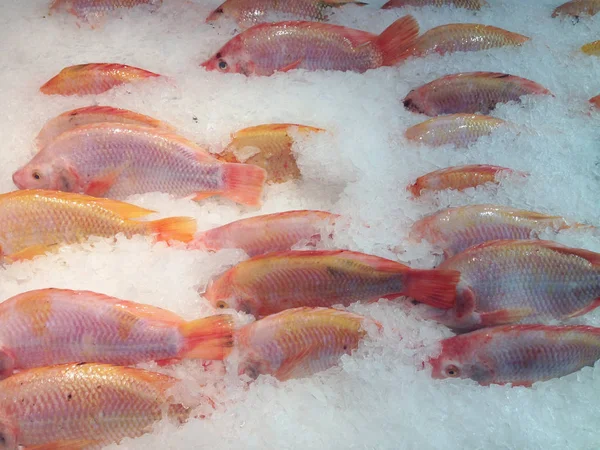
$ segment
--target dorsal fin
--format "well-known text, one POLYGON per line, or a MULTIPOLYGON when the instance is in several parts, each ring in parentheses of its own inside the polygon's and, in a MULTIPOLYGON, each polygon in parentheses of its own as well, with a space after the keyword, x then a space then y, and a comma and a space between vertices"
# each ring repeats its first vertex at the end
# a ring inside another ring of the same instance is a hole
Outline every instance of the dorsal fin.
POLYGON ((344 37, 350 41, 353 46, 358 46, 374 40, 377 36, 375 34, 342 26, 319 22, 303 21, 280 21, 282 22, 268 23, 264 23, 256 25, 243 32, 248 34, 251 30, 266 29, 274 27, 292 27, 298 29, 306 29, 313 30, 316 32, 327 32, 337 34, 344 37))

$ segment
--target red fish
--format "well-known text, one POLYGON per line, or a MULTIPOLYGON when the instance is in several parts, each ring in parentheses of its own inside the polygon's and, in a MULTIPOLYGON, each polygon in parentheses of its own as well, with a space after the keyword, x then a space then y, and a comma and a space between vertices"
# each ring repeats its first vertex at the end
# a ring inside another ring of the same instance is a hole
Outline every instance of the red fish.
POLYGON ((599 95, 590 99, 590 103, 591 103, 597 107, 598 108, 600 108, 600 95, 599 95))
POLYGON ((562 15, 566 15, 578 18, 581 16, 593 16, 599 12, 600 12, 600 0, 571 0, 557 7, 552 13, 552 17, 557 17, 562 15))

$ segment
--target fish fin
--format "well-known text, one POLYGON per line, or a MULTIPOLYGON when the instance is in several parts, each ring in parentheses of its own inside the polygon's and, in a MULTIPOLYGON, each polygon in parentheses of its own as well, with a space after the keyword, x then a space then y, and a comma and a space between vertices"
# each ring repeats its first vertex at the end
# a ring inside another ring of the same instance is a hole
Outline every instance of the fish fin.
MULTIPOLYGON (((277 23, 281 26, 293 26, 296 28, 306 28, 318 32, 322 30, 328 32, 334 31, 337 34, 339 34, 350 41, 355 46, 359 46, 373 41, 378 36, 371 33, 338 25, 312 21, 284 21, 277 23)), ((253 29, 269 28, 272 24, 266 23, 254 25, 253 29)))
POLYGON ((321 3, 328 6, 333 7, 338 7, 351 4, 361 6, 365 6, 369 4, 358 0, 321 0, 321 3))
POLYGON ((181 359, 177 358, 169 358, 167 359, 157 360, 155 361, 156 363, 159 367, 163 367, 179 363, 180 361, 181 363, 181 359))
POLYGON ((383 57, 382 66, 392 66, 411 55, 411 49, 414 45, 419 33, 419 25, 412 15, 407 15, 395 21, 378 36, 375 38, 375 45, 381 50, 383 57))
POLYGON ((437 270, 439 269, 423 270, 412 269, 404 278, 406 285, 405 289, 407 295, 422 303, 441 309, 451 309, 455 304, 457 284, 460 278, 460 272, 452 270, 437 270))
POLYGON ((515 309, 506 309, 485 313, 479 313, 480 319, 480 325, 483 327, 488 327, 498 325, 516 323, 520 321, 534 313, 533 308, 517 308, 515 309))
POLYGON ((259 136, 268 133, 281 132, 287 135, 288 130, 293 127, 296 127, 301 133, 318 132, 324 132, 324 129, 303 125, 291 123, 272 123, 249 127, 239 130, 231 135, 231 138, 235 140, 237 138, 259 135, 259 136))
POLYGON ((296 356, 285 361, 277 370, 274 375, 279 381, 285 381, 291 378, 302 376, 302 365, 310 361, 314 356, 315 351, 318 350, 320 343, 315 343, 305 348, 296 356))
POLYGON ((94 448, 100 445, 101 441, 85 439, 74 439, 72 440, 64 440, 38 445, 32 446, 28 446, 24 447, 24 450, 84 450, 90 448, 94 448))
POLYGON ((196 231, 196 219, 189 217, 170 217, 163 219, 149 222, 149 226, 152 231, 158 235, 157 238, 158 241, 166 241, 175 240, 183 242, 188 242, 192 240, 196 231))
POLYGON ((123 165, 112 170, 106 172, 100 176, 93 179, 88 185, 85 191, 85 195, 90 195, 96 197, 103 197, 113 185, 126 168, 126 164, 123 165))
POLYGON ((571 314, 566 317, 571 318, 572 318, 584 315, 599 307, 600 305, 600 297, 598 298, 597 298, 584 308, 571 314))
POLYGON ((454 309, 454 313, 457 319, 462 319, 469 315, 473 314, 475 310, 476 304, 476 296, 474 292, 471 287, 467 286, 457 286, 457 292, 454 309))
POLYGON ((242 164, 228 163, 223 166, 223 179, 226 186, 222 195, 236 202, 251 206, 259 206, 261 203, 261 198, 267 174, 263 168, 248 164, 242 164))
POLYGON ((15 262, 20 261, 29 260, 37 256, 43 255, 56 249, 60 245, 58 244, 45 245, 41 244, 28 247, 18 252, 8 255, 4 257, 7 261, 11 262, 15 262))
POLYGON ((201 201, 207 198, 209 198, 219 194, 219 192, 207 191, 205 191, 201 192, 196 192, 193 198, 194 201, 201 201))
POLYGON ((185 341, 184 347, 178 356, 183 359, 188 358, 212 360, 223 360, 230 352, 233 346, 233 316, 224 314, 222 315, 216 315, 195 320, 180 325, 180 331, 185 341))
POLYGON ((112 107, 112 106, 93 105, 89 106, 67 111, 59 116, 74 116, 84 114, 112 115, 119 116, 124 118, 141 122, 155 128, 158 128, 167 131, 175 131, 175 127, 167 123, 151 117, 130 110, 112 107))
POLYGON ((295 69, 302 63, 303 59, 298 59, 298 60, 291 63, 277 70, 279 72, 287 72, 291 70, 295 69))
POLYGON ((461 73, 444 76, 444 80, 454 80, 458 78, 473 77, 495 79, 504 79, 504 81, 515 83, 527 89, 532 94, 554 95, 549 90, 540 84, 531 80, 521 77, 505 73, 497 72, 492 72, 478 71, 476 72, 461 73))

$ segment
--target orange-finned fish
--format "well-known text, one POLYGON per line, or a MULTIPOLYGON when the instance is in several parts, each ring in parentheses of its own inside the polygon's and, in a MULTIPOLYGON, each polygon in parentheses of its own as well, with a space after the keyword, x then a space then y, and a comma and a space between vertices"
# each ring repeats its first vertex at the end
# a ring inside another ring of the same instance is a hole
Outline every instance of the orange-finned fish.
POLYGON ((482 385, 499 384, 509 384, 528 387, 537 382, 565 376, 588 366, 593 366, 600 357, 600 328, 580 325, 569 326, 525 325, 491 327, 446 339, 441 342, 441 351, 435 356, 429 358, 428 362, 432 367, 432 377, 436 379, 453 378, 472 379, 482 385))
POLYGON ((467 72, 444 76, 411 91, 404 99, 404 106, 411 111, 433 116, 456 113, 487 114, 499 103, 506 103, 512 101, 519 102, 522 96, 547 94, 552 95, 548 90, 539 84, 527 79, 503 73, 487 72, 467 72))
POLYGON ((69 131, 80 126, 96 123, 103 123, 107 122, 114 123, 139 125, 168 131, 175 132, 175 128, 166 123, 148 116, 129 110, 106 106, 94 105, 67 111, 48 121, 41 130, 36 138, 37 145, 40 149, 44 147, 64 132, 69 131))
POLYGON ((489 116, 458 113, 450 115, 436 117, 408 128, 405 134, 406 138, 426 145, 435 147, 450 144, 458 148, 465 148, 476 141, 483 136, 489 135, 497 128, 508 124, 503 120, 489 116))
POLYGON ((212 22, 224 16, 232 18, 244 29, 265 21, 270 13, 283 13, 295 15, 300 18, 324 21, 328 19, 328 14, 332 8, 352 4, 361 6, 367 4, 356 0, 288 0, 284 1, 276 0, 227 0, 222 4, 207 17, 206 22, 212 22))
POLYGON ((581 51, 589 55, 600 56, 600 40, 597 40, 584 45, 581 47, 581 51))
POLYGON ((454 305, 455 290, 460 274, 455 271, 424 270, 414 269, 400 263, 371 255, 343 250, 324 250, 320 251, 299 251, 277 252, 255 257, 240 263, 209 283, 204 296, 217 308, 231 308, 261 317, 299 306, 328 307, 340 304, 347 306, 358 301, 376 301, 381 298, 394 298, 402 296, 409 296, 417 300, 439 308, 450 308, 454 305))
POLYGON ((382 9, 398 8, 408 6, 414 6, 418 7, 427 6, 443 7, 444 6, 452 6, 457 8, 461 8, 473 10, 479 10, 488 4, 485 0, 390 0, 382 6, 382 9))
POLYGON ((163 374, 135 368, 93 363, 78 363, 30 369, 16 374, 0 382, 0 409, 2 420, 3 448, 16 449, 20 446, 30 449, 47 450, 62 449, 69 450, 98 449, 126 438, 134 438, 150 432, 154 424, 166 416, 182 423, 188 419, 191 411, 170 392, 178 385, 179 380, 163 374))
POLYGON ((590 99, 590 103, 591 103, 598 108, 600 108, 600 95, 599 95, 590 99))
POLYGON ((139 68, 121 64, 107 63, 92 63, 66 67, 58 74, 43 85, 40 90, 43 94, 68 96, 73 95, 84 95, 99 94, 107 91, 117 86, 142 80, 149 78, 161 77, 161 75, 139 68))
POLYGON ((506 175, 515 175, 525 177, 529 174, 523 172, 515 171, 504 167, 488 165, 466 165, 446 168, 431 172, 418 178, 415 183, 409 186, 409 190, 415 197, 419 197, 422 191, 439 191, 449 189, 454 189, 462 191, 468 188, 475 187, 489 183, 499 184, 498 177, 506 175))
POLYGON ((500 28, 488 25, 464 23, 455 23, 436 27, 427 31, 417 39, 411 51, 411 55, 416 56, 423 56, 434 53, 443 54, 455 52, 463 52, 478 51, 507 46, 518 46, 529 40, 529 37, 500 28))
POLYGON ((299 210, 258 216, 240 220, 197 234, 192 242, 187 245, 191 248, 215 251, 228 248, 242 249, 251 257, 273 252, 292 250, 293 246, 305 241, 313 245, 332 234, 334 225, 338 215, 323 211, 299 210))
POLYGON ((56 191, 38 190, 21 190, 0 195, 0 255, 9 260, 28 259, 55 249, 57 246, 83 242, 92 236, 111 237, 121 233, 128 237, 138 234, 150 236, 155 235, 157 240, 167 241, 174 240, 185 242, 191 241, 196 230, 195 219, 187 217, 174 217, 153 221, 138 221, 130 219, 142 217, 155 212, 130 204, 112 200, 56 191))
POLYGON ((51 189, 123 200, 132 195, 153 192, 163 192, 179 197, 193 196, 197 200, 219 195, 243 204, 255 206, 260 204, 266 173, 262 168, 249 164, 224 163, 218 160, 198 145, 172 132, 144 126, 113 123, 97 123, 79 127, 62 134, 34 156, 28 163, 13 174, 13 182, 21 189, 51 189))
POLYGON ((267 183, 282 183, 294 179, 299 179, 301 174, 292 151, 293 140, 289 130, 296 130, 300 133, 305 134, 325 131, 318 128, 302 125, 282 123, 283 124, 266 124, 243 129, 233 134, 231 143, 217 158, 226 162, 251 164, 261 167, 267 171, 267 183))
POLYGON ((88 361, 121 365, 133 365, 144 362, 176 360, 190 358, 221 360, 228 355, 233 343, 233 323, 231 315, 216 315, 187 322, 170 311, 148 305, 128 301, 93 292, 51 288, 31 291, 14 296, 0 304, 1 377, 10 376, 13 371, 58 364, 88 361))
POLYGON ((110 12, 120 9, 128 9, 140 6, 145 6, 150 12, 154 12, 159 9, 164 0, 54 0, 50 6, 50 12, 64 10, 74 15, 83 20, 87 20, 99 18, 110 12))
POLYGON ((535 212, 498 205, 482 204, 450 208, 437 212, 414 223, 410 235, 411 239, 418 241, 424 239, 444 251, 445 256, 449 257, 463 251, 472 246, 489 241, 501 239, 531 239, 538 238, 541 233, 551 230, 555 232, 573 227, 577 228, 586 226, 565 219, 559 216, 551 216, 535 212))
POLYGON ((556 17, 562 15, 566 15, 578 18, 581 16, 592 16, 600 12, 600 0, 572 0, 561 5, 554 10, 551 17, 556 17))
POLYGON ((363 72, 383 66, 392 66, 409 56, 408 52, 414 43, 419 31, 418 22, 411 16, 404 16, 393 23, 379 35, 335 25, 317 22, 291 21, 261 24, 252 27, 233 38, 214 55, 202 64, 207 70, 248 75, 269 76, 278 71, 283 72, 295 69, 304 69, 310 71, 327 70, 363 72))
POLYGON ((383 328, 379 323, 365 317, 337 309, 300 307, 286 310, 259 320, 245 326, 238 331, 236 338, 236 347, 239 351, 238 373, 254 379, 263 374, 269 374, 282 381, 294 378, 303 378, 328 369, 336 365, 342 355, 351 353, 358 348, 360 340, 368 334, 365 326, 374 325, 379 329, 383 328))
POLYGON ((497 325, 516 323, 546 323, 556 320, 563 320, 585 314, 600 306, 600 254, 583 249, 571 248, 551 241, 531 240, 496 240, 473 246, 445 261, 438 268, 444 270, 455 270, 461 272, 461 279, 457 289, 456 303, 452 309, 433 313, 428 317, 454 329, 469 330, 497 325))

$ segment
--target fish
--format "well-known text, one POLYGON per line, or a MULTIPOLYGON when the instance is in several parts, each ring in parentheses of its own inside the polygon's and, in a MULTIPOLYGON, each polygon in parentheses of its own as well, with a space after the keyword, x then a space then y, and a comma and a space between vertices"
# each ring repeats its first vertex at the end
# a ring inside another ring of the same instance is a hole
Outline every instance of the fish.
POLYGON ((600 0, 571 0, 559 6, 553 11, 552 16, 554 18, 565 15, 577 18, 581 16, 593 16, 599 12, 600 12, 600 0))
POLYGON ((487 25, 468 23, 456 23, 439 26, 431 29, 426 32, 417 39, 411 51, 411 56, 420 57, 435 53, 442 55, 455 52, 464 52, 479 51, 508 46, 519 46, 531 39, 529 37, 500 28, 487 25))
POLYGON ((67 111, 48 121, 40 131, 36 138, 37 147, 40 149, 44 147, 64 132, 69 131, 75 128, 86 125, 96 123, 111 123, 130 124, 156 128, 166 131, 175 132, 175 128, 167 123, 133 111, 108 106, 92 105, 67 111))
POLYGON ((339 215, 323 211, 311 210, 295 210, 278 213, 257 216, 232 222, 197 234, 194 239, 188 244, 188 248, 215 251, 232 248, 242 249, 248 256, 252 257, 268 253, 286 251, 291 250, 293 246, 306 240, 311 246, 321 241, 323 237, 332 235, 335 222, 339 215))
POLYGON ((171 393, 178 385, 179 380, 166 375, 137 368, 94 363, 77 363, 30 369, 0 381, 0 423, 2 427, 3 447, 9 449, 16 449, 20 446, 41 450, 60 449, 76 450, 101 448, 112 443, 117 443, 126 438, 135 438, 152 431, 153 424, 166 417, 181 423, 186 422, 191 414, 190 410, 171 393))
POLYGON ((149 12, 156 12, 162 6, 163 0, 54 0, 50 6, 50 12, 66 11, 80 19, 87 21, 101 18, 104 15, 120 9, 129 9, 141 6, 145 6, 149 12))
POLYGON ((207 23, 213 22, 222 17, 229 17, 234 19, 243 30, 259 23, 265 22, 269 13, 281 13, 292 14, 302 18, 320 21, 326 21, 329 13, 331 9, 351 4, 362 6, 367 4, 357 0, 289 0, 285 1, 273 0, 227 0, 222 4, 209 15, 206 20, 207 23))
POLYGON ((600 108, 600 95, 599 95, 590 99, 590 103, 597 107, 598 108, 600 108))
POLYGON ((163 76, 140 68, 122 64, 108 63, 91 63, 71 66, 64 68, 55 76, 48 81, 40 88, 40 92, 46 95, 76 96, 98 94, 103 93, 117 86, 163 76))
POLYGON ((450 167, 434 171, 420 177, 411 185, 408 188, 415 198, 420 197, 422 191, 439 191, 449 189, 454 189, 459 191, 480 186, 488 183, 499 184, 499 177, 506 175, 513 175, 523 177, 527 177, 528 173, 514 170, 504 167, 488 165, 467 165, 450 167))
POLYGON ((581 51, 586 54, 596 56, 600 56, 600 40, 597 40, 584 45, 581 47, 581 51))
POLYGON ((452 308, 454 300, 455 291, 460 274, 456 271, 418 270, 397 262, 371 255, 344 250, 303 251, 275 252, 251 258, 238 264, 210 281, 203 295, 216 309, 232 308, 259 317, 270 315, 287 309, 304 306, 317 307, 329 307, 340 304, 347 306, 358 301, 374 302, 382 298, 396 298, 404 295, 438 308, 452 308))
POLYGON ((404 135, 409 140, 434 147, 450 144, 458 148, 465 148, 477 141, 480 137, 492 134, 494 130, 507 124, 504 120, 499 119, 489 116, 458 113, 450 115, 436 117, 408 128, 404 135))
POLYGON ((133 365, 144 362, 189 359, 223 360, 229 353, 233 344, 233 325, 232 316, 223 314, 187 321, 169 311, 148 305, 128 301, 89 291, 49 288, 25 292, 0 303, 0 361, 0 377, 12 376, 13 371, 60 364, 87 361, 120 365, 133 365))
POLYGON ((435 246, 443 250, 445 257, 451 257, 473 246, 489 241, 504 239, 511 240, 529 240, 538 238, 543 233, 547 231, 558 232, 565 229, 592 227, 567 220, 563 217, 547 215, 537 212, 519 209, 501 205, 484 204, 448 208, 425 217, 415 222, 411 228, 409 237, 412 241, 419 242, 424 239, 435 246))
POLYGON ((132 219, 142 217, 156 212, 127 203, 77 194, 46 190, 22 190, 0 194, 0 255, 8 262, 30 259, 54 250, 62 245, 66 245, 85 242, 90 236, 112 237, 122 233, 129 238, 135 235, 151 236, 158 241, 167 241, 174 240, 186 243, 192 240, 196 230, 196 220, 189 217, 173 217, 152 221, 137 221, 132 219))
POLYGON ((457 290, 455 306, 450 310, 427 313, 428 317, 456 330, 470 330, 497 325, 523 323, 548 323, 554 320, 564 320, 586 314, 600 305, 600 254, 583 249, 571 248, 551 241, 533 240, 495 240, 474 246, 446 260, 437 267, 441 270, 455 270, 462 274, 457 290))
POLYGON ((239 203, 254 206, 259 206, 266 174, 263 169, 253 165, 222 163, 196 144, 171 132, 143 126, 112 123, 101 123, 78 127, 62 134, 34 156, 30 161, 13 174, 13 182, 21 189, 50 189, 123 200, 131 195, 152 192, 163 192, 179 197, 193 196, 197 201, 216 195, 221 195, 239 203))
POLYGON ((241 328, 236 336, 236 348, 239 352, 238 375, 246 375, 254 380, 261 375, 271 375, 282 381, 307 377, 335 366, 344 354, 351 355, 358 347, 361 340, 367 336, 369 327, 382 330, 381 324, 371 319, 345 311, 327 308, 299 307, 283 311, 258 320, 241 328))
POLYGON ((484 386, 493 384, 529 387, 535 383, 565 376, 578 371, 587 366, 593 366, 600 357, 600 328, 580 325, 568 326, 553 326, 534 324, 532 325, 511 325, 488 328, 448 338, 442 341, 440 353, 426 361, 432 366, 432 378, 437 379, 452 378, 471 379, 484 386))
POLYGON ((429 116, 436 116, 445 114, 464 113, 473 114, 477 113, 488 114, 499 103, 520 102, 521 97, 528 95, 553 95, 545 87, 533 81, 509 74, 493 72, 465 72, 445 76, 410 91, 403 101, 405 108, 411 111, 425 114, 429 116))
POLYGON ((277 72, 285 72, 296 69, 304 69, 310 71, 325 70, 362 72, 384 66, 393 66, 407 57, 407 52, 414 43, 419 31, 418 22, 411 16, 404 16, 393 23, 379 35, 335 25, 317 22, 299 21, 289 21, 261 24, 256 25, 237 35, 228 42, 213 56, 200 65, 209 71, 218 71, 224 73, 240 73, 244 75, 269 76, 277 72))
POLYGON ((474 10, 479 10, 483 7, 489 4, 484 0, 390 0, 381 7, 381 9, 387 9, 398 8, 408 6, 413 6, 417 7, 430 6, 440 7, 447 6, 451 6, 459 8, 474 10))
POLYGON ((267 171, 266 183, 281 183, 291 180, 300 178, 301 174, 292 151, 294 140, 290 133, 291 128, 303 134, 323 132, 323 129, 302 125, 282 123, 283 124, 266 124, 243 129, 232 135, 232 141, 223 152, 215 157, 225 162, 252 164, 261 167, 267 171))

